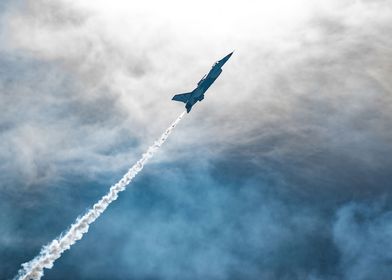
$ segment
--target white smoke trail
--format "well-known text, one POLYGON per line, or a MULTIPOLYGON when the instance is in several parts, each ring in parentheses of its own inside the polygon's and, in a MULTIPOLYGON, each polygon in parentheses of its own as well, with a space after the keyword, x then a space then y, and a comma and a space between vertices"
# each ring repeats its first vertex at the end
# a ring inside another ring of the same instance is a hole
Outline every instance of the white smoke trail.
POLYGON ((54 263, 61 255, 65 251, 69 249, 75 243, 82 238, 84 234, 88 232, 89 226, 92 223, 103 213, 110 203, 116 200, 119 192, 123 191, 132 180, 143 168, 146 163, 162 145, 185 114, 185 110, 161 136, 142 156, 128 171, 122 178, 121 180, 111 187, 108 193, 104 196, 85 214, 81 217, 79 217, 66 233, 61 235, 50 243, 42 248, 38 256, 26 263, 22 264, 22 269, 20 269, 17 276, 15 276, 14 280, 27 280, 31 279, 36 280, 42 278, 44 268, 51 269, 54 263))

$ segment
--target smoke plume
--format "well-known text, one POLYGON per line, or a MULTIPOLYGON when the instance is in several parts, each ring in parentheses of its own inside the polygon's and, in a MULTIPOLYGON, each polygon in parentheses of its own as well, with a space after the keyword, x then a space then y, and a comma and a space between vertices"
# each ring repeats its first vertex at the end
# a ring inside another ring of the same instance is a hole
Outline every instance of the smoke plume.
POLYGON ((111 187, 108 193, 104 196, 85 214, 81 217, 79 217, 66 233, 61 235, 50 243, 42 248, 38 256, 26 263, 22 264, 22 266, 14 280, 40 279, 43 275, 44 268, 51 269, 56 259, 61 257, 62 253, 67 250, 87 233, 90 225, 101 215, 110 204, 118 198, 119 192, 124 191, 126 187, 132 180, 143 168, 147 162, 162 145, 176 126, 181 120, 185 113, 184 111, 166 130, 157 141, 154 142, 142 156, 128 171, 122 178, 121 180, 111 187))

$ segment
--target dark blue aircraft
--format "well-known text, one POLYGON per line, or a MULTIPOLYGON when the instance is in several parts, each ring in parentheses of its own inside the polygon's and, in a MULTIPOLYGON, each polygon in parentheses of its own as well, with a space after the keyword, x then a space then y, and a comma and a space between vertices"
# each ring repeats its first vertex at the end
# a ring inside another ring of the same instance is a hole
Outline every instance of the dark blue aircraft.
POLYGON ((191 92, 179 94, 175 95, 172 100, 178 101, 186 103, 185 108, 187 109, 187 113, 191 112, 192 107, 195 103, 204 99, 204 94, 215 80, 216 80, 222 71, 221 67, 226 63, 233 53, 232 52, 214 64, 208 74, 204 75, 204 77, 197 83, 197 87, 191 92))

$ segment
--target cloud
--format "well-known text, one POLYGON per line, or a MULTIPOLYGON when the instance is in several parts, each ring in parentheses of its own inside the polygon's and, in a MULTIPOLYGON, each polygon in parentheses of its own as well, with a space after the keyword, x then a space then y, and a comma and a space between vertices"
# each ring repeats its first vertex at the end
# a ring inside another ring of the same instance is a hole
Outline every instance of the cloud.
POLYGON ((335 253, 328 235, 328 227, 323 217, 306 206, 298 205, 288 197, 281 196, 271 189, 271 185, 259 180, 244 182, 240 185, 223 183, 209 174, 209 167, 200 165, 188 166, 185 162, 182 168, 174 167, 169 168, 159 164, 143 175, 132 192, 126 192, 101 220, 97 221, 94 235, 86 236, 85 241, 65 255, 48 275, 63 275, 68 264, 74 266, 76 278, 87 279, 100 271, 101 277, 146 279, 144 278, 171 279, 176 277, 192 279, 203 277, 218 279, 236 278, 253 279, 262 276, 271 279, 303 279, 310 275, 329 275, 335 269, 327 264, 335 253), (104 256, 110 251, 111 257, 94 258, 80 266, 74 260, 87 255, 104 256), (324 259, 326 266, 317 267, 324 259), (117 267, 113 269, 100 269, 103 267, 117 267), (103 245, 96 247, 97 242, 103 245), (321 249, 324 253, 319 255, 321 249))
POLYGON ((1 244, 8 253, 5 278, 13 276, 20 264, 34 256, 42 245, 56 236, 101 195, 183 109, 179 104, 169 101, 173 94, 190 90, 215 60, 235 49, 235 53, 204 100, 184 121, 136 184, 91 231, 85 240, 68 253, 47 276, 53 279, 73 270, 75 279, 102 276, 123 279, 131 275, 137 278, 174 278, 180 276, 216 278, 319 279, 372 278, 372 272, 388 273, 388 268, 382 264, 388 257, 377 255, 377 240, 387 237, 388 211, 372 210, 382 196, 389 202, 392 162, 388 156, 392 151, 391 140, 391 38, 392 9, 388 1, 294 1, 229 3, 224 7, 214 2, 205 9, 204 2, 190 3, 144 1, 140 6, 118 1, 109 4, 105 1, 46 1, 8 2, 1 14, 0 73, 0 193, 2 197, 2 221, 1 244), (351 234, 355 237, 351 248, 364 247, 369 256, 353 251, 345 240, 351 234), (83 260, 87 254, 93 256, 84 271, 75 260, 83 260), (376 221, 358 222, 354 215, 371 215, 376 221), (35 224, 51 224, 51 232, 40 233, 35 224), (117 271, 106 270, 116 264, 120 266, 117 271), (371 239, 366 247, 361 239, 371 239), (36 247, 26 248, 27 241, 36 247), (105 256, 110 250, 112 258, 105 256))
POLYGON ((339 249, 341 257, 340 264, 344 272, 343 279, 381 279, 388 278, 391 272, 390 265, 392 258, 391 252, 392 216, 392 212, 384 208, 382 202, 374 205, 352 203, 345 206, 340 209, 337 214, 337 219, 333 229, 333 234, 335 243, 339 249))

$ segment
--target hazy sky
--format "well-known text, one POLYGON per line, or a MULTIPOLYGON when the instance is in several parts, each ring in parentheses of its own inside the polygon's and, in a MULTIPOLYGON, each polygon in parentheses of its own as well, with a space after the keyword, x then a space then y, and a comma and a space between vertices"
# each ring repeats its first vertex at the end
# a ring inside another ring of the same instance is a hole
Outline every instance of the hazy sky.
POLYGON ((22 263, 33 258, 43 245, 51 241, 106 192, 184 109, 182 104, 170 100, 174 94, 191 91, 215 61, 235 50, 218 80, 212 85, 203 102, 197 104, 178 126, 168 141, 133 183, 90 229, 89 233, 46 272, 44 279, 243 279, 371 280, 388 279, 392 273, 392 78, 392 2, 385 0, 206 1, 122 1, 16 0, 0 2, 0 279, 13 278, 22 263))

